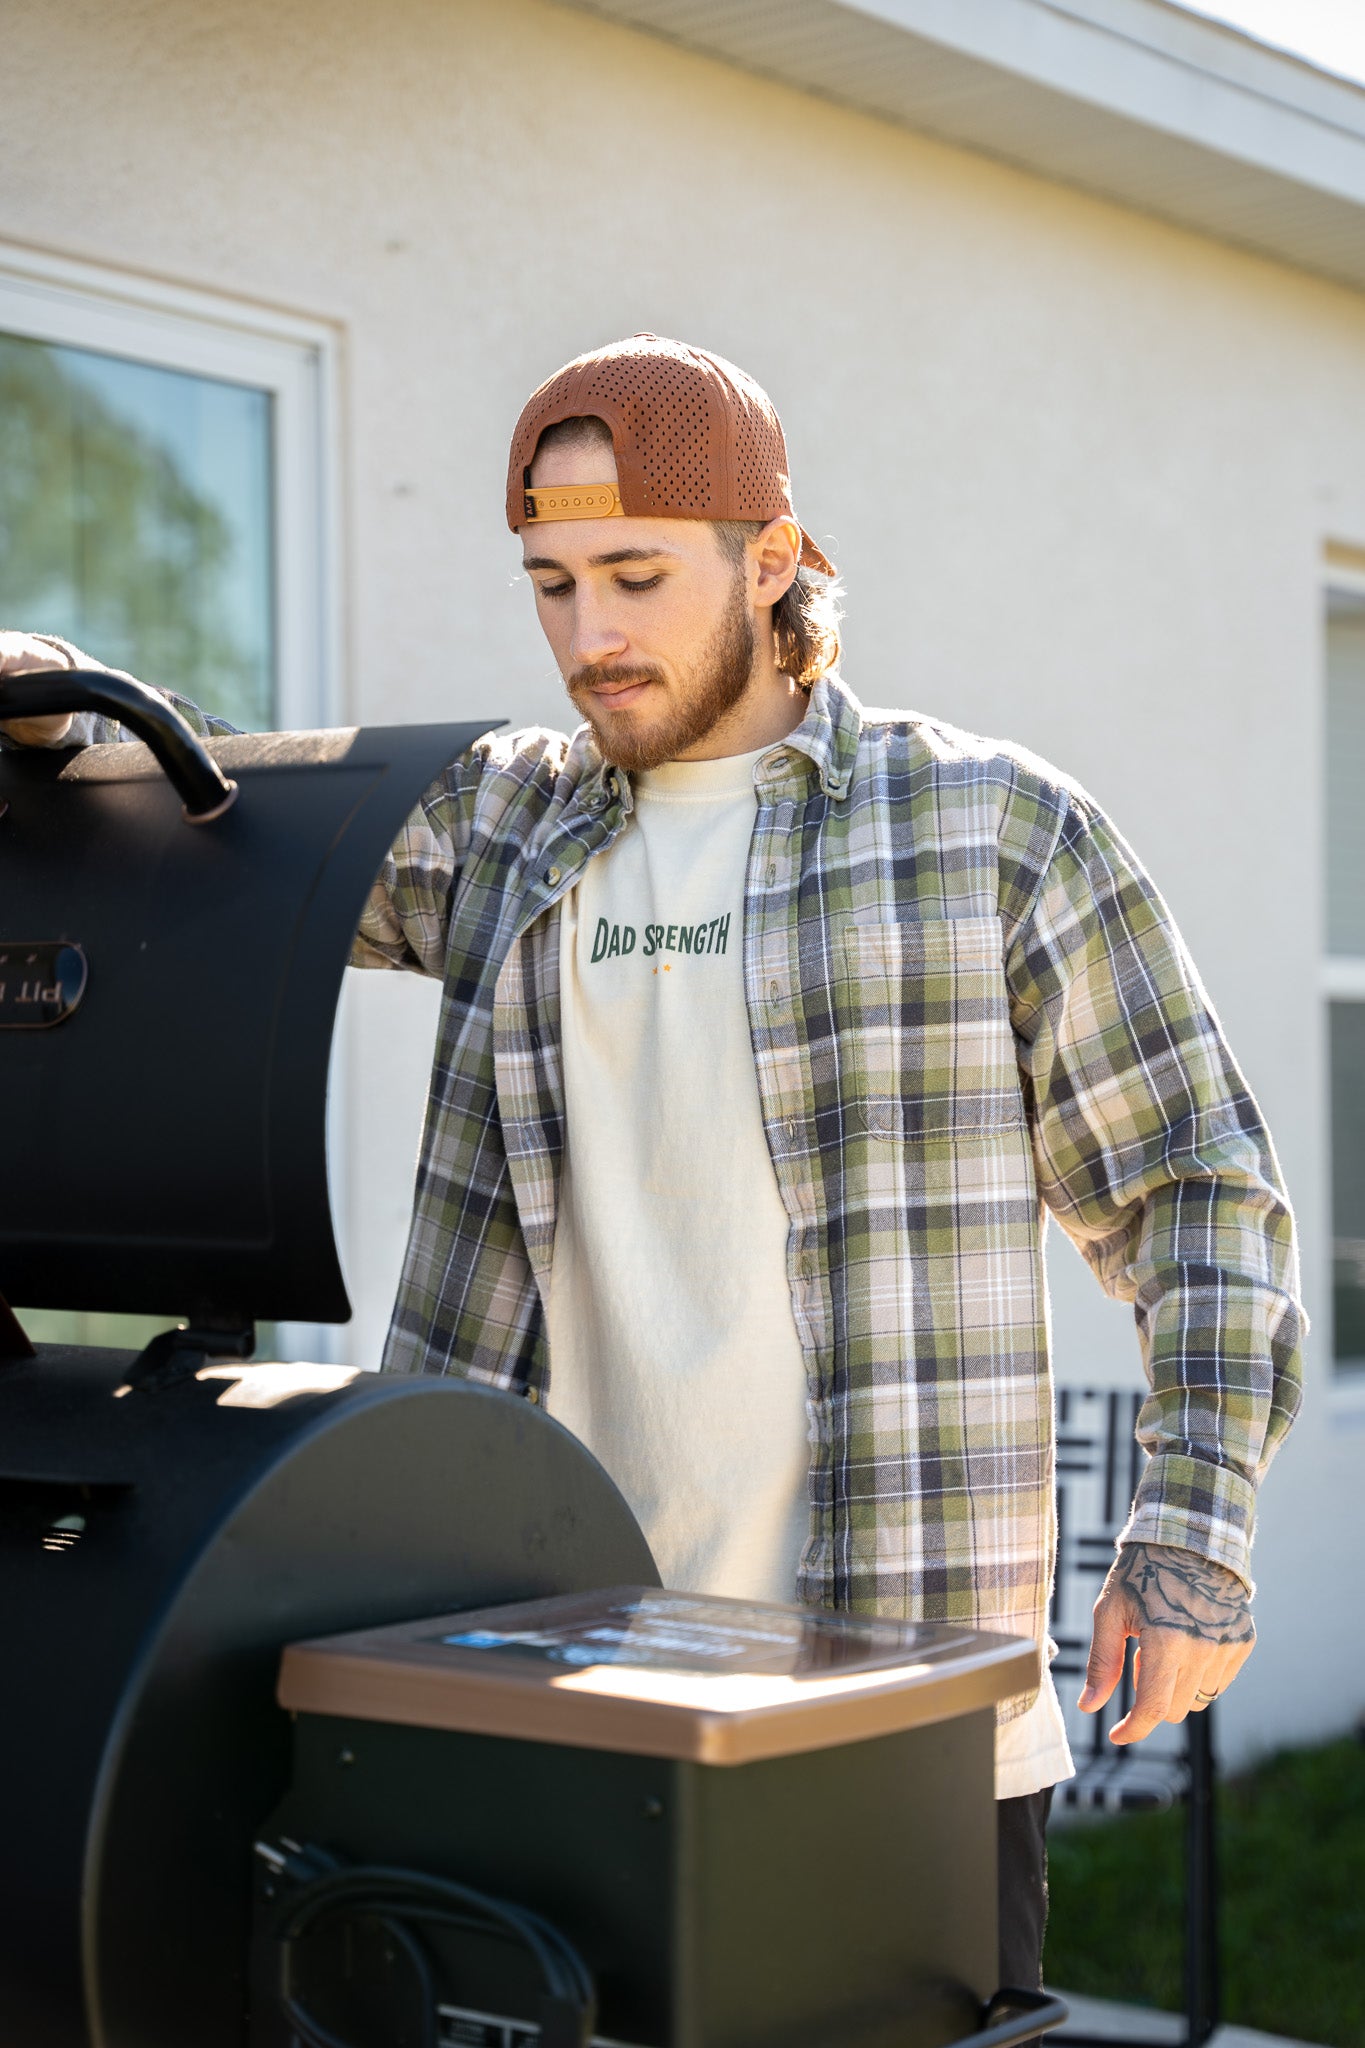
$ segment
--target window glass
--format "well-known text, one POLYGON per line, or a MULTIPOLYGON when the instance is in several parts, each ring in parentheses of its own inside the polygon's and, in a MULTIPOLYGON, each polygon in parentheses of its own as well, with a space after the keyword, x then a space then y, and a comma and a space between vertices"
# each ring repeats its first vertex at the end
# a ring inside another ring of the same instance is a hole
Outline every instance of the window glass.
POLYGON ((1327 848, 1328 952, 1333 955, 1365 958, 1365 600, 1354 606, 1345 599, 1333 605, 1327 625, 1327 848))
POLYGON ((1338 1365, 1365 1368, 1365 1002, 1344 1001, 1329 1004, 1332 1165, 1334 1353, 1338 1365))
POLYGON ((245 728, 269 729, 275 721, 275 614, 273 578, 272 396, 265 390, 43 341, 0 333, 0 617, 5 623, 66 636, 98 660, 174 690, 245 728))
POLYGON ((1365 980, 1357 994, 1354 972, 1365 972, 1365 597, 1337 591, 1330 595, 1327 624, 1326 782, 1327 950, 1338 965, 1330 1010, 1330 1088, 1333 1238, 1333 1351, 1338 1369, 1365 1371, 1365 980), (1344 989, 1339 985, 1342 971, 1349 977, 1344 989))

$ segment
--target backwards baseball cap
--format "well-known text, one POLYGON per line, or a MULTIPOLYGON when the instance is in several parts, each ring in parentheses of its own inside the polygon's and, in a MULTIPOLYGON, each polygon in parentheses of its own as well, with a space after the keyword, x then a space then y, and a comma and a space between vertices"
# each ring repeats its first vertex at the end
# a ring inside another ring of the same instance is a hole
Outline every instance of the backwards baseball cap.
MULTIPOLYGON (((784 515, 794 518, 783 431, 776 410, 760 386, 741 369, 710 352, 642 332, 576 358, 544 383, 527 401, 512 436, 507 485, 507 523, 513 531, 538 521, 619 516, 766 522, 784 515), (532 486, 531 465, 542 433, 565 419, 587 415, 599 417, 611 432, 618 485, 532 486)), ((802 565, 830 577, 837 572, 802 528, 802 565)))

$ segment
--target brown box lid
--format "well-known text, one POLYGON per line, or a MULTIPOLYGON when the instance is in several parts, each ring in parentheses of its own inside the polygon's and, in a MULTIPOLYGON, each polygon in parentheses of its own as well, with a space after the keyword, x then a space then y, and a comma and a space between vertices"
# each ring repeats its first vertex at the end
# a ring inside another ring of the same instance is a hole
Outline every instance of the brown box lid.
POLYGON ((832 1747, 955 1717, 1033 1688, 1039 1681, 1039 1652, 1032 1640, 942 1624, 917 1624, 639 1587, 619 1588, 442 1616, 291 1645, 284 1651, 277 1697, 290 1710, 726 1765, 832 1747))

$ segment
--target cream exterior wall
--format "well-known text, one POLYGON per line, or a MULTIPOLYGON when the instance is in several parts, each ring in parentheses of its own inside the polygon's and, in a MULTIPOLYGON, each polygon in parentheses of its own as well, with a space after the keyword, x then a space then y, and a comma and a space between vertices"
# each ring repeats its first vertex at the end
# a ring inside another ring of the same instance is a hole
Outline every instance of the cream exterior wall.
MULTIPOLYGON (((1320 820, 1322 560, 1326 541, 1365 550, 1365 301, 1355 294, 540 0, 8 0, 3 24, 0 237, 323 318, 339 337, 343 649, 337 716, 375 721, 470 716, 561 722, 561 698, 501 516, 506 434, 526 392, 570 353, 641 326, 702 341, 755 371, 787 421, 800 514, 843 565, 849 590, 847 678, 867 702, 918 707, 1021 740, 1085 781, 1135 843, 1167 892, 1276 1136, 1302 1221, 1314 1342, 1306 1417, 1267 1486, 1257 1555, 1263 1647, 1224 1709, 1223 1741, 1233 1755, 1342 1728, 1365 1704, 1365 1651, 1353 1618, 1365 1529, 1365 1402, 1330 1386, 1320 820)), ((434 1015, 433 992, 393 976, 348 994, 348 1261, 359 1306, 350 1355, 374 1362, 396 1268, 434 1015)), ((1057 1368, 1066 1380, 1132 1377, 1136 1358, 1127 1311, 1107 1305, 1065 1247, 1055 1263, 1057 1368)))

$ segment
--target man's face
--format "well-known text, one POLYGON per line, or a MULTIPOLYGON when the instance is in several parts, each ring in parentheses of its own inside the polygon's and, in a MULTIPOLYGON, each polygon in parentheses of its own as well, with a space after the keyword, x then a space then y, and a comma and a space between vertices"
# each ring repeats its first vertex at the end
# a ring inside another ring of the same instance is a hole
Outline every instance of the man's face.
MULTIPOLYGON (((668 760, 725 753, 725 724, 748 692, 754 668, 754 615, 745 569, 723 554, 713 525, 702 520, 615 518, 549 521, 521 528, 525 566, 534 585, 538 616, 576 708, 591 725, 605 756, 628 770, 648 769, 668 760)), ((556 445, 537 457, 531 477, 537 485, 617 483, 611 447, 585 442, 556 445)))

